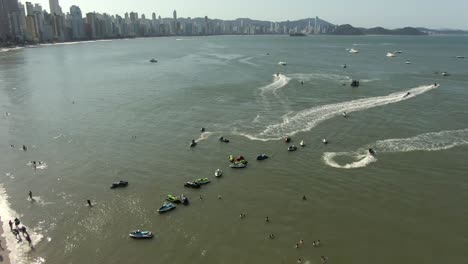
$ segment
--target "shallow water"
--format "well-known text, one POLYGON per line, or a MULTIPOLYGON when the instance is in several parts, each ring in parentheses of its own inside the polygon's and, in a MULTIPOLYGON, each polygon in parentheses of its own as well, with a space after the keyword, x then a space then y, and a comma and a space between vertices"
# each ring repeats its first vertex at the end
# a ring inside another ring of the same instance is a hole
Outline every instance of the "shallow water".
POLYGON ((468 184, 466 161, 468 150, 468 59, 454 59, 467 53, 468 37, 349 37, 319 36, 300 38, 280 36, 223 36, 195 38, 157 38, 81 43, 0 52, 0 109, 4 114, 0 119, 0 147, 4 150, 0 162, 0 214, 7 219, 18 216, 33 232, 34 252, 10 239, 8 246, 18 263, 265 263, 293 263, 299 258, 317 264, 323 254, 334 263, 464 263, 468 258, 467 208, 468 184), (185 193, 193 202, 164 215, 156 213, 166 195, 185 193), (233 170, 228 167, 229 154, 243 155, 250 161, 247 169, 233 170), (152 241, 133 241, 127 235, 134 229, 152 230, 156 235, 152 241), (197 191, 184 188, 183 182, 209 176, 213 182, 197 191), (292 135, 294 145, 304 140, 307 146, 295 152, 286 151, 287 146, 280 138, 292 135), (110 183, 122 179, 131 182, 126 189, 109 190, 110 183), (33 160, 45 162, 46 166, 34 170, 28 163, 33 160), (361 88, 349 88, 350 79, 361 79, 361 88), (257 163, 255 156, 266 152, 271 158, 257 163), (384 56, 395 49, 404 51, 393 59, 384 56), (37 198, 35 203, 26 199, 29 189, 37 198), (219 168, 225 172, 219 180, 212 174, 219 168), (371 147, 377 151, 375 158, 367 155, 366 150, 371 147), (192 138, 200 142, 194 149, 187 147, 192 138), (314 249, 311 244, 318 238, 324 245, 314 249), (302 248, 293 249, 299 239, 306 240, 302 248), (87 198, 96 203, 92 209, 85 206, 87 198), (232 141, 228 144, 217 141, 221 135, 232 141), (359 54, 348 53, 347 48, 359 49, 359 54), (321 145, 321 138, 327 138, 331 144, 321 145), (441 71, 448 71, 452 76, 442 77, 441 71), (153 64, 147 62, 154 57, 160 62, 153 64), (208 132, 201 134, 200 127, 205 127, 208 132), (19 150, 24 143, 29 151, 19 150), (281 61, 287 62, 287 66, 277 65, 281 61), (345 110, 349 118, 340 116, 345 110), (248 216, 239 220, 241 212, 248 216), (263 222, 268 215, 271 223, 263 222))

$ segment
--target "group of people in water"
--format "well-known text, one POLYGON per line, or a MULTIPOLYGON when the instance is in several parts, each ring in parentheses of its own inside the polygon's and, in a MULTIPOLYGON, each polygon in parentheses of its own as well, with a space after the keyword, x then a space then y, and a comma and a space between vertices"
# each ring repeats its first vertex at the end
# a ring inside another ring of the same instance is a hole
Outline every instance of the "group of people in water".
MULTIPOLYGON (((9 220, 9 224, 10 230, 15 237, 18 241, 18 242, 22 242, 23 241, 22 237, 26 240, 31 248, 33 248, 33 246, 30 234, 28 233, 27 229, 24 225, 20 226, 21 222, 18 218, 16 218, 12 221, 13 220, 9 220)), ((30 198, 32 195, 33 194, 30 194, 30 198)))

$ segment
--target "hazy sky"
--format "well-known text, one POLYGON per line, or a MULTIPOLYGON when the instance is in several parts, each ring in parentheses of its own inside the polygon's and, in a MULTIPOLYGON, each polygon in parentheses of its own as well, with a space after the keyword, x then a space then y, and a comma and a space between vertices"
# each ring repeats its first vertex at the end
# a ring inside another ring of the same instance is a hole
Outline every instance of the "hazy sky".
MULTIPOLYGON (((393 28, 408 26, 422 26, 436 28, 455 28, 468 29, 468 19, 466 15, 468 8, 468 0, 197 0, 72 0, 59 0, 63 10, 68 12, 71 5, 79 5, 83 13, 96 11, 100 13, 117 14, 133 11, 151 17, 152 11, 163 17, 172 17, 172 12, 176 8, 179 17, 200 17, 206 15, 211 18, 230 19, 245 17, 262 20, 277 21, 292 20, 317 16, 332 23, 339 24, 349 23, 355 26, 367 27, 378 26, 393 28)), ((34 3, 39 3, 49 11, 49 0, 28 0, 34 3)))

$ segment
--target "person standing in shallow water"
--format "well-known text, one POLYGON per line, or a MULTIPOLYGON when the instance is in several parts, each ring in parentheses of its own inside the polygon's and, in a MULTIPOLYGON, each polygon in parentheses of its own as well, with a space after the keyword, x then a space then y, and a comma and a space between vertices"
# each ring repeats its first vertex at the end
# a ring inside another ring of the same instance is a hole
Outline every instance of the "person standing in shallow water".
POLYGON ((13 228, 13 223, 10 219, 9 222, 10 230, 14 229, 13 228))
POLYGON ((88 198, 87 202, 89 207, 92 207, 91 199, 90 201, 88 198))
POLYGON ((32 191, 29 191, 29 194, 28 194, 31 201, 34 200, 32 195, 32 191))

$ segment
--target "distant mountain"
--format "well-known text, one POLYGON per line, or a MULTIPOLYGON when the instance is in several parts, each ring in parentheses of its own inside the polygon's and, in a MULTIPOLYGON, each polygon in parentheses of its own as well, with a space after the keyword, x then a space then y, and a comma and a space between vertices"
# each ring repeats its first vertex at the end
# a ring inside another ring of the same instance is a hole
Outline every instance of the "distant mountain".
POLYGON ((331 34, 336 35, 363 35, 365 34, 363 30, 361 29, 356 28, 348 24, 344 24, 337 27, 336 28, 331 34))
POLYGON ((373 27, 375 28, 365 29, 365 33, 367 34, 374 35, 388 35, 392 34, 392 31, 388 29, 386 29, 382 27, 373 27))
POLYGON ((368 29, 362 28, 356 28, 348 24, 338 26, 332 34, 337 35, 427 35, 427 34, 415 28, 410 27, 406 27, 401 29, 390 30, 382 27, 376 27, 368 29))

